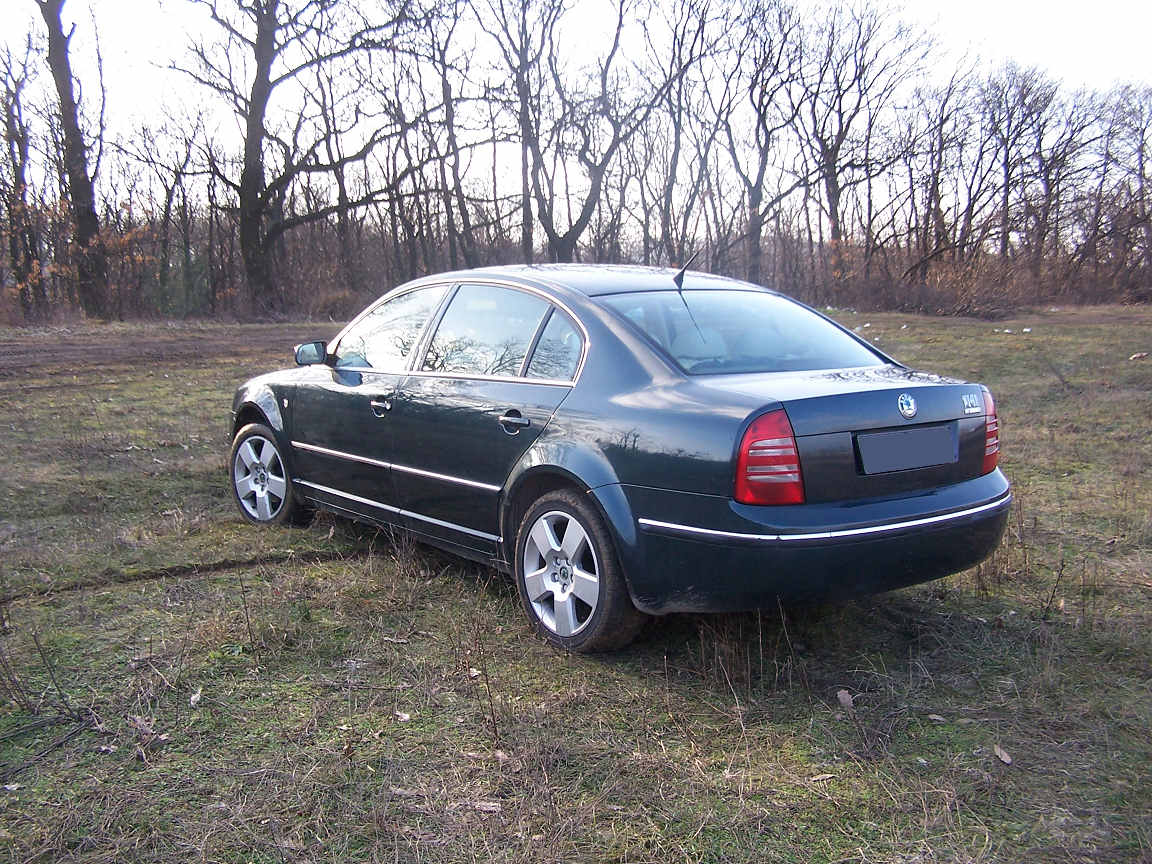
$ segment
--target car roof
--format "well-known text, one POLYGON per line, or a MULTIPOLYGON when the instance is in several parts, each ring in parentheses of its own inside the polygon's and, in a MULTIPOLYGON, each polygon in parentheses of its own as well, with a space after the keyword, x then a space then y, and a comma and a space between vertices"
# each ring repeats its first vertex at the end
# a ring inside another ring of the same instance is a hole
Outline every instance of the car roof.
MULTIPOLYGON (((478 278, 503 279, 563 287, 590 297, 623 293, 676 290, 673 279, 678 269, 629 265, 541 264, 537 265, 509 265, 486 267, 436 275, 436 280, 478 278)), ((694 271, 687 271, 683 281, 683 290, 736 289, 764 291, 768 289, 735 279, 694 271)))

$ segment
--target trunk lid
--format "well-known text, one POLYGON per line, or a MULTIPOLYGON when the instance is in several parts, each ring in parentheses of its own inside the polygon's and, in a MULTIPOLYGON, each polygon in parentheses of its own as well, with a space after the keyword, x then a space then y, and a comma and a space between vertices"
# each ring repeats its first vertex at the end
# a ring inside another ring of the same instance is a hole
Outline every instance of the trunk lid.
POLYGON ((901 494, 954 483, 980 476, 983 467, 985 411, 980 385, 890 366, 838 370, 729 376, 709 381, 710 386, 783 404, 796 438, 806 502, 813 503, 851 500, 901 494))

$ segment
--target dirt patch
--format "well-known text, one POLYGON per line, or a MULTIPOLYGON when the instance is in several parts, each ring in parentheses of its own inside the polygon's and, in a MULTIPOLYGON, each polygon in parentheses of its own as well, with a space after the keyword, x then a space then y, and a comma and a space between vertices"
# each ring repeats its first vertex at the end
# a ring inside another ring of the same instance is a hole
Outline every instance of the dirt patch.
POLYGON ((152 326, 130 325, 83 326, 64 328, 40 328, 23 331, 0 331, 0 378, 18 386, 21 376, 59 378, 127 368, 170 368, 218 363, 224 360, 259 355, 290 365, 292 346, 308 339, 333 337, 342 325, 333 324, 235 325, 177 325, 158 323, 152 326))

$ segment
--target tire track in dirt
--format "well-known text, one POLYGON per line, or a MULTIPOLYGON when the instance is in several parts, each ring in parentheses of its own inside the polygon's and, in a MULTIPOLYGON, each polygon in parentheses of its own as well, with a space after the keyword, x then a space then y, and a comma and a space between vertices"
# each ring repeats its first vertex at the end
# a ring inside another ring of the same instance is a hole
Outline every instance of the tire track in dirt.
POLYGON ((0 605, 37 597, 45 597, 109 585, 126 584, 164 579, 206 575, 257 566, 281 564, 296 561, 303 563, 324 563, 340 560, 359 560, 368 552, 334 552, 314 553, 304 556, 294 553, 273 554, 242 559, 225 559, 213 562, 175 565, 136 572, 126 572, 118 568, 107 568, 94 577, 71 580, 59 585, 32 588, 0 594, 0 605))

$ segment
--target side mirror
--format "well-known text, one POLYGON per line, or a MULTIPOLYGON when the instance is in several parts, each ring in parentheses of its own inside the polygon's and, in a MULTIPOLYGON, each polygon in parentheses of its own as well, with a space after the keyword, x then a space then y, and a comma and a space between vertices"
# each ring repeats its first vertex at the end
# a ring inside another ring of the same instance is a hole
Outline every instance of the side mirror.
POLYGON ((315 341, 297 345, 294 350, 296 363, 301 366, 316 365, 325 363, 327 356, 327 347, 325 342, 321 341, 315 341))

